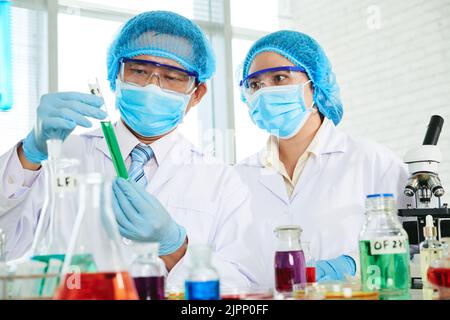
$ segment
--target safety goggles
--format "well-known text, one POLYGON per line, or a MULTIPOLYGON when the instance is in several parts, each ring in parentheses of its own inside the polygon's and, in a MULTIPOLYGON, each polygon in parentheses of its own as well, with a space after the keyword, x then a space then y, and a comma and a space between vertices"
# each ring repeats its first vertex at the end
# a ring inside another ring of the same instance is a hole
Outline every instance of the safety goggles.
POLYGON ((198 83, 198 74, 195 72, 188 71, 181 68, 160 63, 154 61, 137 59, 121 58, 120 61, 120 81, 134 85, 144 87, 151 83, 153 78, 156 78, 157 84, 161 89, 185 94, 191 93, 198 83))
POLYGON ((264 87, 287 85, 301 83, 302 79, 301 73, 306 73, 305 69, 301 67, 293 66, 283 66, 279 67, 271 68, 260 70, 249 75, 239 82, 240 87, 244 95, 248 97, 252 95, 260 89, 264 87))

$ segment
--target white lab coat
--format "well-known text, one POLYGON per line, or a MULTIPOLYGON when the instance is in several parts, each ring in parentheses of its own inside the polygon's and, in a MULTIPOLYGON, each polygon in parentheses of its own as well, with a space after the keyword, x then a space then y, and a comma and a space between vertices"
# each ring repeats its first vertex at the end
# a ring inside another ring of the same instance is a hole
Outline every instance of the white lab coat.
MULTIPOLYGON (((396 196, 401 193, 407 178, 407 171, 400 159, 387 149, 377 144, 355 139, 337 129, 330 120, 325 118, 317 150, 318 156, 311 155, 307 162, 290 199, 289 198, 283 177, 273 169, 266 169, 260 162, 261 151, 238 164, 237 168, 244 182, 248 184, 252 195, 252 211, 254 216, 249 239, 253 239, 254 265, 259 264, 263 273, 257 277, 262 286, 274 287, 274 253, 276 249, 276 238, 273 231, 277 226, 289 224, 300 225, 303 230, 301 241, 310 242, 312 256, 317 260, 335 258, 343 254, 351 255, 358 262, 358 236, 365 218, 365 195, 377 193, 392 193, 396 196)), ((407 199, 402 198, 402 207, 407 199)))
MULTIPOLYGON (((217 160, 205 156, 200 152, 177 131, 169 134, 176 140, 165 159, 158 167, 147 188, 148 192, 156 196, 169 212, 175 221, 186 228, 189 244, 208 243, 213 249, 213 264, 219 271, 222 287, 247 287, 252 285, 253 274, 243 266, 248 264, 245 260, 251 259, 242 242, 242 234, 245 227, 250 221, 250 209, 249 192, 233 168, 219 163, 217 160)), ((13 195, 5 195, 3 183, 0 183, 0 226, 7 234, 7 254, 10 259, 16 258, 25 253, 30 247, 44 199, 44 174, 41 172, 30 188, 22 187, 13 195)), ((111 179, 116 175, 101 129, 80 136, 70 135, 63 145, 64 157, 80 159, 82 172, 101 172, 111 179)), ((167 286, 182 286, 186 275, 186 260, 184 257, 168 274, 167 286)), ((4 172, 11 157, 17 160, 16 147, 14 147, 0 158, 0 182, 5 180, 5 175, 20 180, 22 172, 4 172)), ((69 231, 74 219, 73 214, 66 219, 69 231)), ((133 255, 129 254, 129 260, 133 255)), ((123 154, 124 159, 128 156, 123 154)))

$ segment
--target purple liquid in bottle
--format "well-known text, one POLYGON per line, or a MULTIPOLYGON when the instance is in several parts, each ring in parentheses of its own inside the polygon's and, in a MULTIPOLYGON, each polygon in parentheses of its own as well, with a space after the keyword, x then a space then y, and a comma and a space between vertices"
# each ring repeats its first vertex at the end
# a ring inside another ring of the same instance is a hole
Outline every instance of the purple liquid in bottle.
POLYGON ((293 285, 306 283, 306 278, 305 259, 304 254, 302 250, 298 250, 296 251, 277 251, 275 255, 275 287, 278 292, 293 292, 293 285))
POLYGON ((133 278, 134 280, 135 286, 139 296, 140 300, 164 300, 165 296, 164 281, 165 281, 164 276, 152 276, 148 277, 137 277, 133 278))

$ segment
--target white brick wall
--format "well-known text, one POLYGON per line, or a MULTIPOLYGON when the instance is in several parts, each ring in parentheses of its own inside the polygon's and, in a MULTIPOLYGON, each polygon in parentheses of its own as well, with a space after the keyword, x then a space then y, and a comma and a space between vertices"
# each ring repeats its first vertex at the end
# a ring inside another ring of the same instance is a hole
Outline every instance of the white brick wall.
POLYGON ((366 137, 390 147, 402 158, 409 148, 421 144, 431 115, 436 114, 443 116, 446 122, 438 144, 444 156, 444 161, 441 165, 441 178, 448 194, 443 199, 449 203, 450 187, 450 0, 319 0, 284 0, 280 5, 287 7, 293 16, 292 20, 282 20, 284 25, 306 33, 314 37, 323 47, 331 61, 341 89, 341 94, 344 105, 344 116, 340 128, 353 134, 366 137), (373 28, 374 24, 367 24, 372 21, 377 10, 380 14, 380 29, 373 28))

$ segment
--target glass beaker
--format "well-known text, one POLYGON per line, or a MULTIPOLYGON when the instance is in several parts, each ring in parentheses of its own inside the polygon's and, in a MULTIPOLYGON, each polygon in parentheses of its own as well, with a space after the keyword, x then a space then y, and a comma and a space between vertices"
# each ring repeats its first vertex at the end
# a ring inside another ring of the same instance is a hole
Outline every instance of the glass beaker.
POLYGON ((295 290, 301 289, 306 283, 306 266, 304 253, 301 246, 300 238, 302 230, 299 226, 291 225, 277 227, 274 231, 278 239, 277 244, 277 250, 275 254, 275 261, 274 265, 275 269, 275 289, 281 293, 291 293, 295 290))
MULTIPOLYGON (((62 142, 61 140, 52 139, 47 141, 49 153, 49 159, 42 162, 43 172, 45 179, 45 197, 31 250, 31 259, 46 263, 45 273, 58 274, 61 270, 76 215, 78 196, 77 178, 79 162, 77 159, 60 158, 60 153, 62 142)), ((40 290, 40 295, 45 296, 52 296, 58 284, 58 277, 43 278, 40 290)))
POLYGON ((94 173, 81 176, 79 180, 80 194, 79 211, 77 215, 62 273, 63 279, 56 294, 55 299, 72 300, 94 299, 99 300, 137 300, 138 296, 132 279, 125 265, 120 246, 121 239, 118 228, 112 209, 111 194, 112 190, 110 182, 106 182, 100 174, 94 173))
POLYGON ((211 251, 208 245, 191 245, 188 249, 190 256, 190 267, 188 272, 188 276, 185 282, 185 300, 220 300, 220 290, 219 275, 215 269, 211 264, 211 251))
POLYGON ((411 284, 410 274, 409 255, 409 243, 407 233, 403 228, 397 217, 396 203, 392 194, 377 194, 367 196, 366 205, 367 217, 359 237, 361 276, 362 285, 365 291, 379 291, 380 300, 399 299, 410 299, 409 289, 411 284))
POLYGON ((137 252, 137 257, 131 265, 130 270, 132 276, 138 293, 141 300, 163 300, 165 297, 165 266, 163 261, 158 257, 159 249, 159 243, 145 243, 133 242, 133 251, 137 252))

